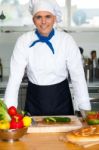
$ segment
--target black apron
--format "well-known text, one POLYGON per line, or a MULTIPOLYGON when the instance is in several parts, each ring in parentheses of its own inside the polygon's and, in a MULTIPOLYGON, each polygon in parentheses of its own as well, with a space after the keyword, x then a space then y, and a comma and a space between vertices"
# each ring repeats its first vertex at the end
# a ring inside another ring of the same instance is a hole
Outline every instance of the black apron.
POLYGON ((25 105, 25 111, 29 112, 30 114, 34 116, 35 114, 36 116, 43 115, 72 115, 74 114, 72 102, 71 96, 68 83, 68 80, 66 79, 60 83, 46 86, 45 85, 43 86, 36 85, 32 83, 29 80, 28 84, 26 100, 25 105))

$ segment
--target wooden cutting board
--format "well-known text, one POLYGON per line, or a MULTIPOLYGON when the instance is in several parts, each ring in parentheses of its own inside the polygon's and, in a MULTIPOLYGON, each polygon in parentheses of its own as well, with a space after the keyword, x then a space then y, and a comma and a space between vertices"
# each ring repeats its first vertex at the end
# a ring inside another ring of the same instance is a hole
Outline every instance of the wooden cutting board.
POLYGON ((32 118, 36 121, 36 122, 37 123, 29 127, 27 132, 30 133, 40 133, 55 132, 67 132, 72 130, 77 129, 82 127, 82 124, 77 116, 61 116, 64 117, 69 117, 71 118, 71 122, 67 123, 44 123, 43 120, 44 116, 40 116, 38 117, 36 116, 32 118))

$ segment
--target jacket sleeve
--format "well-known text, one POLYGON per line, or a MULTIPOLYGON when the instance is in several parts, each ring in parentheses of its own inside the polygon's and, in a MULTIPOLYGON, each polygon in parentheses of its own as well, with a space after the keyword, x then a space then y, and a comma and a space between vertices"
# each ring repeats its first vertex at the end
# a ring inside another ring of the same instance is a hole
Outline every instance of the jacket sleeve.
POLYGON ((27 59, 26 48, 24 46, 24 41, 20 38, 19 38, 16 43, 13 53, 11 57, 10 68, 10 73, 8 82, 7 87, 5 93, 4 100, 7 106, 8 107, 13 106, 17 107, 18 105, 18 94, 19 90, 23 75, 24 75, 25 68, 27 63, 27 59))
POLYGON ((70 38, 68 40, 68 50, 69 48, 67 55, 68 55, 67 58, 67 67, 69 71, 70 75, 73 88, 74 98, 75 103, 78 104, 78 108, 86 110, 90 110, 91 108, 89 97, 87 85, 85 78, 84 70, 83 68, 81 56, 79 49, 76 43, 72 37, 70 35, 70 38))

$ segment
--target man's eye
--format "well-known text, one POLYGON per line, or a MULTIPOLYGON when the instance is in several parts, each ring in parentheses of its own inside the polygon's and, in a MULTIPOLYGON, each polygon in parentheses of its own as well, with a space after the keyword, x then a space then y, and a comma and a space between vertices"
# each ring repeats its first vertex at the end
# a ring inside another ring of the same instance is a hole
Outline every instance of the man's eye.
POLYGON ((46 18, 51 18, 51 15, 47 15, 46 18))
POLYGON ((41 19, 41 16, 35 16, 36 19, 41 19))
MULTIPOLYGON (((49 19, 53 16, 50 15, 46 15, 45 18, 47 19, 49 19)), ((35 18, 39 20, 40 19, 42 19, 42 16, 35 16, 35 18)))

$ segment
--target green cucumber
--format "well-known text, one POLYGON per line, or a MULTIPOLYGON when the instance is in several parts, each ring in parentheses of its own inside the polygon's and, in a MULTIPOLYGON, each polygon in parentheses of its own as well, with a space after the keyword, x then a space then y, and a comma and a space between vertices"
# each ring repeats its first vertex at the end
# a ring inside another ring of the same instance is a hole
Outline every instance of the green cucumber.
POLYGON ((67 117, 46 117, 45 116, 44 121, 48 123, 51 122, 55 122, 53 123, 58 122, 62 123, 60 122, 64 123, 67 123, 71 121, 71 118, 67 117))

